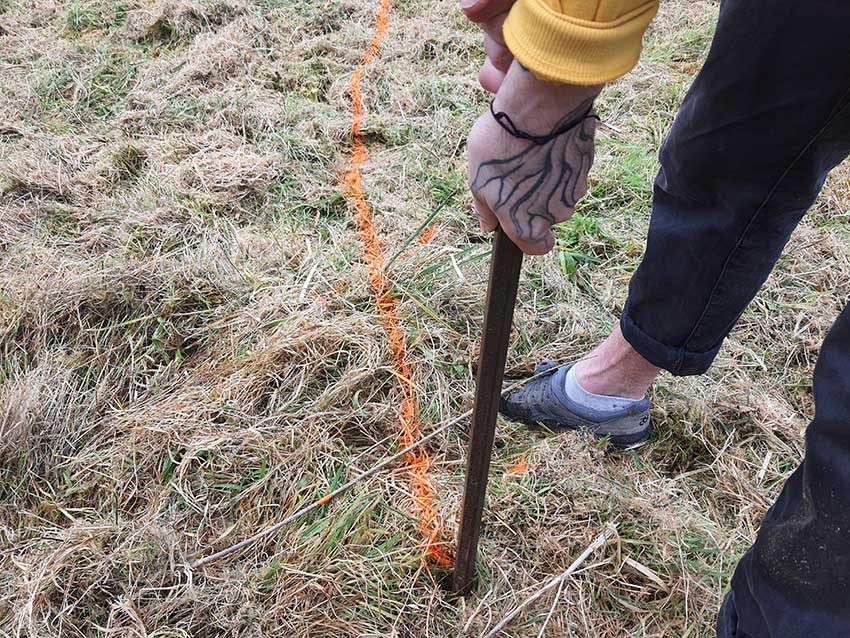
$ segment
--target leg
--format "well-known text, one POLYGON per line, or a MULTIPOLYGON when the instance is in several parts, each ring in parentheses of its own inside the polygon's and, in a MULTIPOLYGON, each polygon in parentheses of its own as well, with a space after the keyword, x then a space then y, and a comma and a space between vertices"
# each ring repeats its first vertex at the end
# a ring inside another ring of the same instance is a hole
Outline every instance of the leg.
POLYGON ((848 102, 850 98, 850 39, 845 28, 850 20, 850 4, 833 2, 777 3, 764 0, 725 0, 709 55, 684 102, 661 152, 662 167, 656 180, 652 218, 644 260, 632 279, 620 326, 625 339, 648 361, 675 374, 699 374, 708 368, 732 326, 767 277, 799 220, 815 199, 829 170, 848 153, 848 102))
POLYGON ((756 542, 737 567, 731 589, 718 624, 718 635, 722 638, 846 638, 850 633, 850 422, 850 309, 849 305, 840 315, 824 342, 814 374, 815 418, 806 431, 806 455, 802 464, 787 481, 780 496, 763 520, 756 542))
POLYGON ((618 326, 605 341, 587 356, 576 363, 576 374, 581 386, 589 392, 601 395, 611 395, 639 399, 645 395, 661 369, 651 364, 627 342, 618 326))
POLYGON ((576 367, 576 377, 591 393, 639 396, 649 387, 655 372, 663 368, 675 374, 700 374, 709 367, 727 334, 768 275, 799 220, 815 199, 829 170, 850 151, 847 120, 850 97, 850 41, 844 28, 850 18, 850 5, 819 1, 799 4, 724 0, 716 34, 706 64, 693 83, 661 152, 661 169, 655 183, 653 211, 644 260, 632 279, 620 330, 576 367))
MULTIPOLYGON (((850 40, 845 33, 850 7, 836 3, 778 3, 725 0, 709 57, 686 99, 661 154, 662 168, 656 181, 653 214, 645 258, 632 281, 621 323, 622 333, 599 351, 616 351, 607 379, 616 388, 618 362, 642 356, 648 374, 654 365, 678 374, 699 374, 709 367, 726 335, 768 275, 797 223, 816 197, 828 171, 850 153, 850 40)), ((850 309, 845 309, 824 343, 815 375, 816 417, 806 433, 806 460, 788 480, 779 499, 765 518, 755 544, 740 562, 717 624, 720 638, 838 638, 850 635, 850 341, 850 309)), ((594 392, 604 392, 604 371, 581 366, 597 383, 594 392)))

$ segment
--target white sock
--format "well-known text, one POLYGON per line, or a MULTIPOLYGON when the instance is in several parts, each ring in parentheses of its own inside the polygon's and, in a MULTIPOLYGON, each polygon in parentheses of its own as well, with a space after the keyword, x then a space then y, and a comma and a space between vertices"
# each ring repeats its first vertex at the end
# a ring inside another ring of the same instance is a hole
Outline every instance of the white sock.
POLYGON ((588 392, 581 386, 576 377, 575 372, 575 365, 567 371, 565 383, 565 391, 568 397, 573 401, 584 407, 601 411, 617 411, 625 408, 632 404, 642 400, 622 397, 601 395, 588 392))

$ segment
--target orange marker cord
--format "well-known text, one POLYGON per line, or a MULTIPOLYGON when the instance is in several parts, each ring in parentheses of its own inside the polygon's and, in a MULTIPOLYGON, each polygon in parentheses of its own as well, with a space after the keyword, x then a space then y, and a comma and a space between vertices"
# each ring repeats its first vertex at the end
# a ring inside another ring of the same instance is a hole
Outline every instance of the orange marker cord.
POLYGON ((419 238, 420 243, 427 245, 433 240, 437 233, 437 225, 432 225, 423 231, 419 238))
POLYGON ((527 461, 527 455, 523 453, 519 461, 515 464, 511 466, 507 469, 506 474, 511 475, 518 475, 526 473, 529 469, 529 465, 527 461))
MULTIPOLYGON (((395 375, 400 379, 403 395, 399 407, 399 419, 402 446, 407 447, 422 437, 418 413, 415 383, 415 367, 409 359, 407 349, 407 336, 402 326, 397 300, 393 297, 389 286, 384 277, 385 255, 362 182, 361 168, 366 158, 366 150, 361 133, 361 124, 364 113, 361 90, 361 81, 364 68, 374 60, 377 55, 388 25, 389 0, 381 0, 374 36, 362 57, 361 65, 353 72, 350 88, 352 101, 351 123, 353 138, 353 151, 346 179, 363 246, 364 255, 369 267, 370 284, 376 300, 376 307, 388 339, 395 375)), ((450 553, 442 541, 443 533, 434 503, 434 491, 428 475, 432 460, 426 449, 411 450, 404 458, 410 474, 411 494, 418 511, 420 531, 424 537, 425 558, 444 567, 451 567, 450 553)))

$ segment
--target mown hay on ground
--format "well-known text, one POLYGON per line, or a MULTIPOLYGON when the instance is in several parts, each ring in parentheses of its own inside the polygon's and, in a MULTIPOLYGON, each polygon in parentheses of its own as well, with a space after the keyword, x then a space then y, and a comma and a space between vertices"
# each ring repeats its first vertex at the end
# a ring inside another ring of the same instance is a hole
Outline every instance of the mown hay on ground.
MULTIPOLYGON (((847 165, 838 168, 758 298, 742 318, 708 376, 697 379, 662 378, 652 394, 657 432, 645 448, 624 454, 578 434, 552 436, 500 421, 481 546, 480 589, 463 601, 440 587, 441 572, 425 569, 407 476, 402 466, 379 473, 320 511, 186 580, 184 563, 249 536, 397 450, 399 383, 393 372, 341 180, 350 150, 349 78, 370 38, 378 3, 351 0, 322 4, 301 0, 124 2, 0 1, 0 634, 27 636, 478 636, 550 577, 565 569, 610 521, 618 523, 617 541, 564 586, 557 601, 549 596, 512 623, 509 636, 551 636, 710 636, 717 607, 732 570, 784 479, 802 457, 802 430, 812 413, 811 376, 820 341, 847 297, 850 254, 846 222, 850 207, 847 165)), ((392 1, 389 29, 379 57, 364 73, 365 186, 392 264, 389 270, 415 364, 424 432, 469 408, 486 276, 487 244, 470 220, 464 161, 464 135, 488 101, 475 82, 482 40, 450 0, 392 1), (415 242, 420 222, 441 205, 432 242, 415 242)), ((635 72, 606 89, 598 105, 603 121, 591 190, 551 256, 526 261, 508 370, 525 376, 542 357, 569 360, 588 350, 614 326, 646 234, 656 151, 710 42, 717 5, 669 0, 648 35, 643 58, 635 72)), ((438 513, 449 536, 455 531, 463 477, 463 427, 430 445, 438 513)))

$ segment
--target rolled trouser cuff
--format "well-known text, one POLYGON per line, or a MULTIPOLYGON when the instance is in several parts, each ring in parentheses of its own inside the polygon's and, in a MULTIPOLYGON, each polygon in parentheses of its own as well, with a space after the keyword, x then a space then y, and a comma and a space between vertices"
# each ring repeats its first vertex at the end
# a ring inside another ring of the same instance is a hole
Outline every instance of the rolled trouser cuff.
POLYGON ((680 347, 671 346, 658 340, 639 327, 630 316, 627 307, 621 316, 620 325, 622 334, 628 343, 642 356, 652 364, 668 371, 676 376, 700 375, 709 369, 720 348, 720 344, 707 352, 696 352, 680 347))

